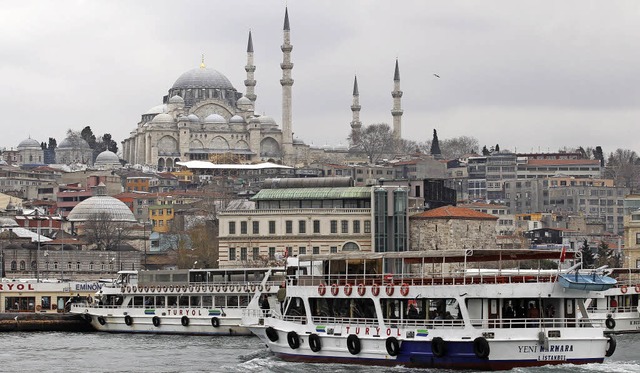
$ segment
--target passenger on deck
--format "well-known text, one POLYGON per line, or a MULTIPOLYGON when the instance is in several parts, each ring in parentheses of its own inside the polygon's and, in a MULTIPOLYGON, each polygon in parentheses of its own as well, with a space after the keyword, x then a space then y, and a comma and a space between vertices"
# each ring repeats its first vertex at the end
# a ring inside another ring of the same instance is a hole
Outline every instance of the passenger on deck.
POLYGON ((530 319, 534 319, 528 323, 527 326, 532 327, 537 327, 538 325, 538 321, 540 317, 540 312, 533 302, 529 304, 529 308, 527 313, 527 317, 530 319))
POLYGON ((418 312, 414 304, 410 304, 409 306, 408 313, 407 315, 409 319, 417 319, 418 317, 418 312))

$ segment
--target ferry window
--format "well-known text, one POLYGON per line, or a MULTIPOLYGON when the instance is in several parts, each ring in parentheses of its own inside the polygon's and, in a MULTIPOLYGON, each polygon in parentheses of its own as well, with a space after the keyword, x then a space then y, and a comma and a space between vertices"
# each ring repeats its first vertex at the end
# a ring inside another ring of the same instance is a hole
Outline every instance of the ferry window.
POLYGON ((42 296, 41 299, 41 305, 42 309, 46 310, 50 310, 51 308, 51 296, 42 296))
POLYGON ((193 307, 200 307, 201 305, 201 300, 200 296, 191 296, 190 299, 190 306, 193 307))
POLYGON ((215 296, 214 299, 215 303, 215 307, 226 307, 226 297, 224 296, 215 296))
POLYGON ((179 298, 179 302, 178 306, 181 307, 189 307, 189 297, 187 296, 180 296, 179 298))
POLYGON ((320 233, 320 221, 318 220, 314 220, 313 223, 313 233, 320 233))
POLYGON ((54 270, 57 270, 58 268, 58 262, 54 262, 54 270))
POLYGON ((240 304, 239 304, 241 308, 246 308, 248 305, 250 301, 250 296, 242 295, 239 298, 240 304))
POLYGON ((154 305, 154 297, 152 296, 145 296, 144 299, 144 303, 145 307, 153 307, 154 305))
POLYGON ((177 296, 167 296, 167 307, 177 307, 177 296))
POLYGON ((144 305, 143 296, 134 296, 133 301, 133 306, 136 307, 141 307, 144 305))
POLYGON ((375 309, 374 300, 367 298, 357 298, 353 299, 337 298, 310 298, 309 301, 312 316, 322 317, 367 318, 375 318, 375 309))
POLYGON ((302 316, 306 315, 304 304, 301 298, 297 297, 293 297, 290 301, 286 310, 285 314, 288 316, 302 316))
POLYGON ((202 307, 208 308, 213 306, 213 297, 211 296, 202 296, 202 307))
POLYGON ((238 297, 236 296, 228 296, 227 299, 227 307, 238 307, 238 297))

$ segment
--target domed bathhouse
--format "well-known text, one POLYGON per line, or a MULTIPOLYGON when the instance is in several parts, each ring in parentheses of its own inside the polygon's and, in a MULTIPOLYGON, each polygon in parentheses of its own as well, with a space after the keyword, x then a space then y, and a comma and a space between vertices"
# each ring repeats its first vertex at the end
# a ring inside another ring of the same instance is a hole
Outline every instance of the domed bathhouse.
POLYGON ((44 164, 44 152, 39 142, 36 140, 29 137, 25 140, 21 141, 17 147, 18 155, 18 163, 23 164, 44 164))
POLYGON ((88 143, 82 138, 78 136, 72 136, 64 139, 55 149, 56 158, 56 162, 60 164, 64 164, 68 165, 73 164, 82 164, 91 165, 93 160, 92 156, 93 152, 88 143))
POLYGON ((105 170, 110 170, 117 169, 121 168, 121 164, 118 156, 114 153, 108 150, 106 150, 98 154, 94 163, 94 168, 105 170))

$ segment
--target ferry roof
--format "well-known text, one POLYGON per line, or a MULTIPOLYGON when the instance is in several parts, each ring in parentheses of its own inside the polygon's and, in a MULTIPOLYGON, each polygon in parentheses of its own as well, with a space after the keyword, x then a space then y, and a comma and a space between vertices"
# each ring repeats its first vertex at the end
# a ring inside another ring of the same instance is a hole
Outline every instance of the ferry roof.
MULTIPOLYGON (((348 252, 329 254, 316 255, 310 254, 297 256, 300 261, 368 260, 383 259, 403 259, 407 262, 422 263, 449 263, 472 262, 496 262, 504 260, 529 260, 560 259, 560 250, 552 250, 514 249, 509 250, 495 249, 480 249, 476 250, 441 250, 419 251, 391 252, 348 252)), ((575 256, 575 251, 567 251, 564 259, 573 259, 575 256)))

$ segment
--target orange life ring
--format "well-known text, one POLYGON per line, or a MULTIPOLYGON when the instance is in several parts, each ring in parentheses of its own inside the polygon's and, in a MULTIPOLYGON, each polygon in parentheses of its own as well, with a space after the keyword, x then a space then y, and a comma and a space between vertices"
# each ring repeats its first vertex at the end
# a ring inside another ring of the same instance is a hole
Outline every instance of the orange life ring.
POLYGON ((387 284, 385 288, 385 293, 386 291, 387 296, 392 296, 394 292, 394 286, 391 284, 387 284))
POLYGON ((334 284, 331 285, 331 291, 332 295, 336 296, 338 294, 339 290, 338 285, 334 283, 334 284))
POLYGON ((36 305, 36 311, 41 311, 42 308, 41 305, 37 304, 39 305, 36 305))
POLYGON ((358 287, 357 291, 360 296, 364 296, 366 292, 366 288, 364 284, 362 283, 361 282, 358 286, 358 287))
POLYGON ((350 296, 352 292, 352 286, 350 284, 346 284, 343 290, 345 295, 350 296))
POLYGON ((635 289, 636 293, 640 293, 640 284, 636 284, 638 285, 635 285, 635 289))
POLYGON ((625 292, 626 294, 628 290, 626 285, 622 285, 620 289, 621 293, 625 294, 625 292))
POLYGON ((324 283, 320 283, 318 287, 318 293, 320 296, 324 296, 326 292, 326 287, 324 283))
POLYGON ((372 295, 377 296, 379 295, 380 289, 379 285, 377 284, 373 284, 371 290, 372 295))
POLYGON ((409 288, 408 284, 404 283, 403 282, 400 288, 400 292, 403 296, 407 296, 409 292, 409 288))
POLYGON ((56 310, 57 309, 57 305, 55 304, 53 304, 52 307, 53 310, 56 310))

